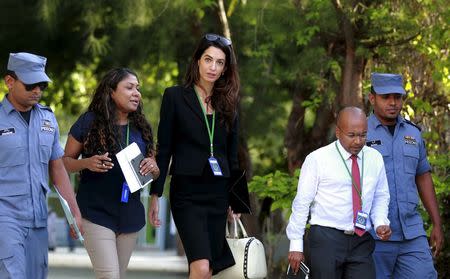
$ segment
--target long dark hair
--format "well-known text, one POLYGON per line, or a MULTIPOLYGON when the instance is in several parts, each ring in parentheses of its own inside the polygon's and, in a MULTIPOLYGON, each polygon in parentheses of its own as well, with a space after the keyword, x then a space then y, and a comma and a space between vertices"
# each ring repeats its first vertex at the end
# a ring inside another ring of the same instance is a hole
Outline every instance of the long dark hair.
MULTIPOLYGON (((101 80, 94 93, 91 103, 88 108, 88 112, 93 112, 95 117, 91 126, 88 134, 84 143, 84 149, 86 154, 94 154, 107 152, 118 153, 120 145, 118 141, 121 137, 121 131, 117 127, 117 107, 111 95, 117 88, 118 83, 131 75, 135 76, 138 80, 137 74, 131 70, 126 68, 117 68, 109 71, 101 80)), ((130 127, 134 128, 141 132, 147 149, 147 156, 154 155, 154 146, 152 130, 142 111, 142 102, 140 102, 136 111, 129 113, 128 116, 130 127)))
POLYGON ((195 51, 194 52, 185 77, 185 87, 192 87, 200 80, 200 76, 198 62, 205 50, 212 46, 222 50, 226 56, 226 69, 222 76, 214 83, 211 99, 211 106, 222 116, 228 129, 231 127, 237 114, 237 108, 239 100, 239 95, 240 83, 236 59, 231 45, 225 45, 221 39, 223 37, 213 34, 213 36, 217 36, 217 40, 209 40, 205 35, 200 41, 195 51))

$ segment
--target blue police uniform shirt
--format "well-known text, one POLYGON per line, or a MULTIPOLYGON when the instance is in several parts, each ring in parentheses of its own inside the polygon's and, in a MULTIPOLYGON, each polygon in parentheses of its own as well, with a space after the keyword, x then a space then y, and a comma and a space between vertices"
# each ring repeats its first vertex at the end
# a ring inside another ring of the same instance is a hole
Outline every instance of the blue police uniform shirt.
POLYGON ((423 221, 418 211, 419 197, 417 186, 415 180, 416 176, 421 175, 431 170, 431 168, 426 156, 426 148, 419 129, 417 127, 400 116, 398 116, 393 137, 387 127, 382 125, 375 115, 371 114, 368 119, 368 126, 367 145, 378 150, 383 156, 390 193, 389 213, 388 217, 392 231, 392 235, 389 240, 392 241, 399 241, 407 239, 413 239, 417 237, 426 235, 423 225, 423 221))
MULTIPOLYGON (((139 231, 145 224, 145 210, 140 199, 140 190, 130 194, 127 203, 121 202, 121 196, 123 184, 125 179, 115 155, 109 150, 109 156, 112 160, 114 167, 106 173, 93 172, 88 169, 81 170, 80 184, 77 194, 77 200, 82 216, 93 223, 103 226, 119 233, 129 233, 139 231)), ((95 116, 94 112, 86 112, 80 116, 71 128, 69 134, 81 143, 85 142, 95 116)), ((141 133, 130 125, 129 143, 136 142, 143 154, 146 155, 146 144, 143 139, 141 133)), ((127 125, 117 126, 121 131, 122 139, 119 140, 123 143, 126 143, 126 135, 127 125)), ((81 155, 85 158, 98 154, 88 154, 83 151, 81 155)))
POLYGON ((47 206, 46 195, 49 190, 48 182, 49 178, 49 161, 61 158, 64 152, 59 143, 59 128, 55 117, 50 108, 38 104, 32 107, 29 124, 26 122, 5 96, 0 105, 0 222, 12 222, 28 227, 47 227, 47 206))

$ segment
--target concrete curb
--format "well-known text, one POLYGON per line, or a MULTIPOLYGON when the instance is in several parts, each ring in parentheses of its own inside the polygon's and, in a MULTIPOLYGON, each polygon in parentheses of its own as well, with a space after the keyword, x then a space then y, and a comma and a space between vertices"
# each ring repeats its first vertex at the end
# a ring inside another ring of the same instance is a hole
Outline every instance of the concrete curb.
MULTIPOLYGON (((128 268, 129 270, 150 271, 173 273, 188 273, 188 266, 186 258, 181 256, 176 255, 176 252, 172 250, 166 251, 161 251, 154 249, 146 249, 142 250, 137 250, 133 252, 128 268)), ((77 248, 72 252, 69 252, 68 249, 63 247, 64 248, 57 248, 53 251, 49 251, 49 255, 48 260, 49 264, 49 268, 56 267, 79 268, 85 268, 92 269, 92 265, 85 249, 81 247, 77 248)))

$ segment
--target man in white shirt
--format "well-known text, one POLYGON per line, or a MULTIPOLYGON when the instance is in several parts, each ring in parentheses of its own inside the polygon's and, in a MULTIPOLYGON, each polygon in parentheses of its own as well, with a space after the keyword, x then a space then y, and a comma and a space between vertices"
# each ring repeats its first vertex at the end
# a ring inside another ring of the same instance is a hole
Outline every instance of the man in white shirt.
POLYGON ((337 119, 336 132, 337 141, 316 150, 307 156, 301 169, 297 193, 292 206, 292 212, 286 232, 290 241, 289 264, 297 272, 301 263, 305 260, 303 246, 303 238, 309 213, 311 225, 309 235, 311 277, 315 279, 346 278, 375 278, 375 270, 372 255, 375 244, 374 240, 368 231, 373 225, 377 235, 381 240, 389 239, 391 232, 388 218, 389 192, 382 155, 379 152, 365 145, 367 133, 367 120, 363 111, 355 107, 347 107, 340 112, 337 119))

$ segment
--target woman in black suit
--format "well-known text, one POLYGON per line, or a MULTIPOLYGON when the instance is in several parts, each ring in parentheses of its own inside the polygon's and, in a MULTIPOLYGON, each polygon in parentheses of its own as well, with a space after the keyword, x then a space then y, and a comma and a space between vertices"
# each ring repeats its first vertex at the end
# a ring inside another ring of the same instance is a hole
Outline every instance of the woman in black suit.
POLYGON ((238 95, 240 85, 236 62, 230 39, 214 34, 206 34, 201 40, 194 53, 187 73, 184 86, 176 86, 165 89, 161 107, 158 134, 158 151, 156 159, 162 175, 152 184, 151 191, 152 196, 149 213, 149 220, 156 227, 160 225, 158 217, 158 199, 162 194, 170 160, 170 173, 172 177, 170 184, 170 200, 173 217, 185 250, 189 264, 190 278, 209 278, 221 270, 234 265, 234 260, 225 238, 225 228, 228 206, 228 181, 231 171, 238 168, 237 153, 237 117, 238 95))

